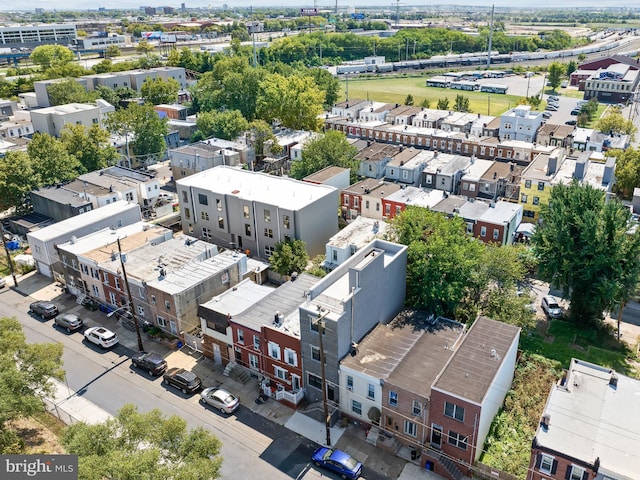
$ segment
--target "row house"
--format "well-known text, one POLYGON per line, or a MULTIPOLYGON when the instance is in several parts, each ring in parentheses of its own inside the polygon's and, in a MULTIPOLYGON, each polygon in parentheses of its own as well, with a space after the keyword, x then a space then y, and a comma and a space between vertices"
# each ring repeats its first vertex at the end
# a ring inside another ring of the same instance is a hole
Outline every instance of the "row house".
POLYGON ((530 164, 522 173, 520 188, 520 203, 523 207, 523 221, 529 223, 536 223, 539 218, 541 204, 548 204, 549 199, 552 186, 552 181, 556 175, 565 158, 561 149, 557 149, 553 154, 538 154, 530 164))
POLYGON ((460 342, 464 329, 464 324, 442 318, 434 318, 420 311, 402 310, 390 324, 379 324, 361 341, 354 355, 345 357, 340 363, 339 371, 340 397, 340 408, 343 414, 359 422, 373 425, 372 432, 377 437, 374 441, 375 446, 395 451, 402 446, 418 451, 428 442, 430 432, 429 413, 431 387, 460 342))
POLYGON ((537 132, 536 142, 542 145, 547 145, 555 147, 561 147, 567 150, 572 148, 573 140, 573 136, 575 129, 573 126, 565 125, 558 125, 546 123, 537 132))
POLYGON ((342 190, 340 193, 341 216, 346 220, 353 220, 360 215, 372 218, 382 219, 383 215, 382 200, 385 196, 397 191, 401 188, 399 184, 389 183, 371 178, 367 178, 342 190))
POLYGON ((491 166, 480 178, 477 188, 477 197, 482 199, 495 200, 502 197, 517 202, 519 197, 520 176, 524 168, 512 162, 500 162, 496 161, 491 166))
POLYGON ((365 100, 351 99, 338 103, 334 104, 331 110, 331 114, 332 116, 348 118, 357 118, 361 110, 370 105, 370 102, 365 100))
POLYGON ((322 265, 326 270, 332 270, 343 263, 359 250, 377 238, 384 238, 389 228, 390 224, 362 216, 358 216, 332 237, 329 240, 326 245, 325 260, 322 265))
POLYGON ((304 345, 301 341, 300 331, 301 325, 299 307, 305 300, 308 292, 319 279, 307 274, 302 274, 274 290, 253 306, 229 319, 234 341, 234 357, 236 363, 258 374, 261 379, 260 385, 263 393, 294 407, 304 398, 303 354, 304 345))
POLYGON ((521 224, 523 216, 523 209, 522 205, 506 201, 498 201, 489 203, 489 208, 484 211, 477 219, 473 231, 473 236, 486 243, 492 243, 502 245, 508 245, 513 243, 514 238, 517 228, 521 224))
POLYGON ((422 185, 428 188, 433 188, 458 195, 462 177, 466 172, 471 164, 471 158, 460 155, 442 154, 437 154, 433 159, 423 170, 423 180, 422 185))
POLYGON ((313 256, 323 253, 326 241, 338 230, 338 218, 335 212, 339 197, 338 190, 334 187, 309 183, 226 166, 218 166, 176 181, 183 231, 204 240, 230 248, 249 252, 266 259, 272 256, 277 242, 299 240, 305 241, 309 255, 313 256))
POLYGON ((488 160, 478 159, 471 157, 471 163, 466 171, 462 176, 460 180, 460 185, 459 194, 471 198, 476 198, 479 193, 480 183, 482 178, 491 168, 496 162, 488 160))
POLYGON ((402 151, 402 146, 384 144, 375 142, 370 142, 367 146, 356 155, 355 160, 359 162, 358 175, 375 179, 380 179, 384 177, 387 165, 396 155, 402 151))
POLYGON ((93 209, 93 204, 87 195, 83 195, 59 185, 54 187, 44 187, 31 191, 29 195, 34 212, 50 218, 55 222, 61 221, 83 213, 93 209))
POLYGON ((449 114, 449 112, 443 110, 427 109, 422 109, 422 111, 413 118, 412 126, 420 128, 440 129, 443 121, 449 114))
POLYGON ((302 180, 309 183, 324 185, 328 185, 340 189, 348 187, 351 184, 350 179, 351 169, 332 165, 324 168, 305 177, 302 180))
POLYGON ((419 107, 409 106, 404 105, 400 105, 393 109, 388 112, 385 119, 389 124, 396 125, 412 125, 413 119, 423 110, 419 107))
POLYGON ((527 105, 518 105, 501 115, 500 120, 501 122, 499 135, 501 139, 507 139, 520 140, 528 142, 533 142, 537 132, 544 120, 541 112, 531 110, 531 106, 527 105))
POLYGON ((358 115, 358 120, 362 122, 379 121, 381 122, 386 121, 386 117, 389 112, 394 108, 395 108, 399 105, 397 104, 371 101, 369 106, 367 106, 361 110, 358 115))
MULTIPOLYGON (((354 354, 358 349, 358 345, 377 324, 388 324, 402 309, 405 300, 407 247, 377 239, 361 249, 323 278, 317 281, 307 292, 307 300, 301 304, 299 313, 302 360, 306 399, 313 402, 321 400, 325 394, 330 407, 330 416, 334 421, 339 410, 341 386, 339 376, 339 364, 346 356, 354 354), (323 355, 325 362, 325 382, 323 385, 320 359, 323 355), (322 334, 322 353, 320 340, 322 334)), ((310 416, 319 412, 309 411, 310 416)))
POLYGON ((31 111, 31 121, 34 132, 41 133, 45 133, 58 138, 67 125, 81 125, 88 129, 96 124, 102 126, 105 118, 110 113, 116 109, 105 101, 101 99, 97 99, 94 104, 73 103, 48 107, 31 111))
POLYGON ((13 139, 29 136, 34 133, 33 125, 30 118, 21 119, 13 117, 5 120, 0 120, 0 140, 13 139))
POLYGON ((168 153, 172 175, 175 180, 178 180, 202 171, 222 165, 227 166, 241 166, 253 164, 256 160, 255 151, 253 147, 237 142, 213 138, 169 150, 168 153))
POLYGON ((397 216, 409 206, 425 208, 430 209, 441 201, 446 197, 447 193, 441 190, 420 188, 411 186, 407 186, 389 195, 382 199, 382 206, 386 219, 391 219, 397 216))
POLYGON ((434 152, 424 150, 420 150, 412 147, 406 148, 401 146, 399 153, 394 156, 392 160, 387 163, 385 171, 385 179, 389 181, 396 181, 403 184, 416 186, 420 184, 422 180, 422 172, 425 165, 433 158, 434 152))
MULTIPOLYGON (((117 238, 125 239, 129 242, 133 241, 158 244, 172 238, 172 232, 167 228, 139 221, 133 224, 114 229, 110 228, 105 228, 81 237, 55 245, 61 260, 64 283, 69 293, 79 297, 90 297, 102 304, 107 304, 108 298, 105 294, 103 283, 104 279, 97 264, 117 254, 117 238), (91 260, 82 256, 89 252, 94 252, 91 260), (99 257, 95 249, 103 248, 103 255, 99 257)), ((116 298, 114 305, 121 300, 116 298)), ((136 243, 137 247, 142 243, 136 243)))
POLYGON ((640 418, 638 414, 638 394, 640 382, 612 369, 574 358, 560 380, 551 389, 533 440, 527 480, 547 480, 630 479, 638 477, 637 453, 640 449, 640 418))
POLYGON ((441 121, 440 129, 447 132, 466 133, 470 133, 472 124, 477 120, 477 115, 475 114, 464 112, 449 112, 449 115, 441 121))
POLYGON ((499 117, 495 117, 490 115, 482 115, 479 112, 470 125, 469 134, 476 137, 490 136, 497 137, 499 133, 499 117), (496 124, 492 127, 492 123, 496 124))

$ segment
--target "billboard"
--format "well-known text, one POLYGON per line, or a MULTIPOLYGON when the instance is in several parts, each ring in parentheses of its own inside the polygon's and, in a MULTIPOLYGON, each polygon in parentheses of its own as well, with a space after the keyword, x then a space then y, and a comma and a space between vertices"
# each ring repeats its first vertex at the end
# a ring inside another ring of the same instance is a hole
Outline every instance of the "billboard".
POLYGON ((318 9, 316 8, 301 8, 300 10, 300 14, 303 16, 309 16, 318 15, 318 9))
POLYGON ((148 32, 141 32, 141 37, 142 39, 153 40, 157 40, 161 38, 162 34, 162 32, 158 31, 152 31, 148 32))

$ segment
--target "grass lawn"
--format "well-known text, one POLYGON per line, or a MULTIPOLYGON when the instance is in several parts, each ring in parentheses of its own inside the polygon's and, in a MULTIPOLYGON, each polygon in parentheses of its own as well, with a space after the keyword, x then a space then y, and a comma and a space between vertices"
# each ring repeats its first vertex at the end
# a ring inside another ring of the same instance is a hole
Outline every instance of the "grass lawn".
MULTIPOLYGON (((460 94, 469 98, 471 112, 499 116, 517 104, 522 97, 514 95, 487 94, 476 91, 461 91, 431 87, 426 87, 426 76, 392 77, 386 76, 366 79, 348 80, 348 86, 349 98, 391 103, 397 103, 403 105, 408 94, 413 95, 415 106, 419 106, 425 98, 430 102, 430 108, 436 109, 438 100, 444 98, 449 98, 449 105, 451 109, 455 102, 456 95, 460 94)), ((346 96, 347 81, 341 80, 342 92, 341 101, 345 100, 346 96)))
POLYGON ((522 336, 520 348, 530 353, 538 354, 561 363, 564 368, 568 368, 571 358, 577 357, 583 360, 614 369, 628 376, 638 377, 640 373, 631 368, 626 362, 626 358, 634 354, 623 344, 618 344, 612 332, 604 327, 600 329, 582 329, 569 322, 561 320, 553 320, 548 329, 545 338, 534 332, 522 336))

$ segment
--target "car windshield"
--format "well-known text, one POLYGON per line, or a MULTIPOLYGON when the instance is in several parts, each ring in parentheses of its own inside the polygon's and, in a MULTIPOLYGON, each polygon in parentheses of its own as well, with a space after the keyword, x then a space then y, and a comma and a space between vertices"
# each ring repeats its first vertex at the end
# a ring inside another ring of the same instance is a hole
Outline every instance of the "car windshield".
POLYGON ((356 459, 352 457, 348 457, 348 459, 344 462, 344 466, 349 470, 354 470, 358 463, 356 459))
POLYGON ((558 304, 554 302, 550 302, 549 304, 549 308, 554 309, 559 309, 559 305, 558 304))
POLYGON ((330 449, 323 455, 322 459, 326 461, 327 460, 330 458, 334 451, 335 450, 330 449))

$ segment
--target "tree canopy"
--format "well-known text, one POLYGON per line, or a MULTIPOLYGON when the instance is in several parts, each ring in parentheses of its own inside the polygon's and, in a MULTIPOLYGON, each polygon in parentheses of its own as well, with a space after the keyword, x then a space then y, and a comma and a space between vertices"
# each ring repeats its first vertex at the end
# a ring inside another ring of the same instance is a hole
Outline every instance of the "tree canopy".
POLYGON ((291 167, 290 176, 297 179, 301 179, 309 175, 329 166, 337 166, 351 169, 352 180, 355 180, 358 163, 355 159, 357 153, 357 149, 348 143, 344 134, 334 130, 330 130, 325 133, 309 140, 304 146, 302 150, 302 159, 293 161, 291 167))
POLYGON ((160 118, 151 105, 139 105, 132 103, 125 109, 120 109, 111 113, 107 119, 107 127, 109 131, 125 136, 133 135, 133 141, 132 150, 135 155, 142 157, 150 155, 161 155, 166 149, 165 135, 168 133, 167 118, 160 118))
POLYGON ((173 104, 177 102, 178 98, 178 93, 180 86, 176 80, 172 78, 165 80, 161 78, 146 78, 140 89, 141 96, 145 102, 153 105, 166 104, 173 104))
POLYGON ((79 477, 88 480, 123 479, 172 480, 207 480, 219 478, 222 462, 220 440, 203 427, 187 430, 187 421, 175 415, 165 416, 158 408, 141 414, 134 405, 128 404, 121 408, 116 416, 101 424, 91 425, 81 422, 70 425, 65 432, 62 442, 68 453, 79 455, 79 477))
POLYGON ((9 208, 13 207, 21 211, 25 205, 25 201, 30 191, 39 186, 40 180, 35 175, 31 160, 28 154, 22 151, 9 151, 4 157, 0 157, 0 210, 3 211, 9 208))
POLYGON ((48 45, 42 45, 34 48, 30 55, 31 60, 36 64, 41 66, 43 70, 47 69, 54 66, 58 66, 67 64, 73 61, 74 57, 73 52, 65 46, 52 44, 48 45))
POLYGON ((309 257, 306 248, 305 242, 301 240, 294 240, 292 241, 281 241, 276 243, 274 252, 270 258, 269 261, 274 271, 283 276, 290 275, 294 272, 301 272, 305 270, 309 261, 309 257))
POLYGON ((53 185, 66 182, 76 178, 81 166, 77 158, 69 153, 62 141, 45 133, 35 133, 31 141, 27 147, 27 151, 32 163, 32 168, 37 179, 38 186, 43 185, 53 185))
POLYGON ((240 111, 236 110, 228 110, 217 112, 202 112, 197 116, 196 124, 201 134, 202 138, 216 137, 228 140, 234 140, 243 132, 249 129, 249 123, 242 115, 240 111))
POLYGON ((89 172, 107 167, 115 164, 119 156, 117 150, 110 144, 108 132, 97 124, 94 124, 88 128, 81 125, 67 124, 63 130, 60 139, 67 152, 79 161, 79 173, 89 172))
POLYGON ((632 120, 626 119, 624 118, 619 109, 613 109, 599 119, 595 124, 595 128, 606 134, 625 134, 630 135, 632 140, 637 130, 632 120))
POLYGON ((535 231, 532 241, 539 263, 539 272, 544 278, 563 289, 564 296, 570 300, 569 319, 583 325, 596 324, 601 321, 604 312, 627 300, 635 288, 640 278, 640 232, 630 230, 630 212, 622 203, 614 199, 605 200, 605 193, 588 185, 581 185, 575 181, 568 185, 560 184, 553 188, 549 203, 541 207, 542 222, 535 231))
POLYGON ((566 67, 562 64, 558 62, 552 62, 548 67, 548 73, 547 80, 549 84, 554 91, 561 85, 562 78, 566 71, 566 67))
POLYGON ((96 96, 97 95, 87 92, 80 83, 72 79, 68 79, 52 83, 47 86, 47 92, 49 99, 49 101, 52 106, 61 105, 72 103, 87 103, 95 100, 96 96))
POLYGON ((616 170, 615 168, 616 183, 615 188, 626 198, 632 198, 634 188, 640 187, 640 150, 633 147, 630 147, 624 150, 615 150, 606 152, 608 156, 612 156, 616 158, 616 170))
POLYGON ((17 319, 1 317, 0 322, 0 395, 0 454, 13 454, 22 453, 22 441, 9 427, 8 422, 21 416, 30 415, 36 412, 44 411, 42 397, 51 391, 50 378, 62 378, 63 372, 61 368, 63 347, 61 343, 27 343, 21 326, 17 319))

